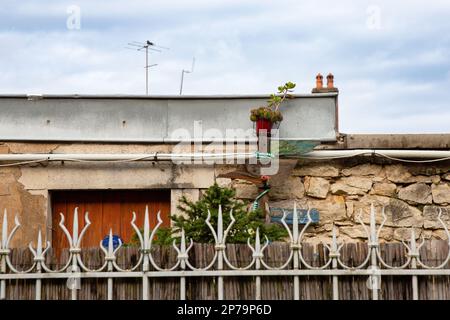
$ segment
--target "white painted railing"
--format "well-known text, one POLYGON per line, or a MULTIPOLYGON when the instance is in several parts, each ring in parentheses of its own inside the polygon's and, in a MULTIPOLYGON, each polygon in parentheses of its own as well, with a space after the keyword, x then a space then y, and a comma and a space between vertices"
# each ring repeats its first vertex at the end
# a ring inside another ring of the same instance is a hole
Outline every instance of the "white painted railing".
MULTIPOLYGON (((377 229, 375 207, 371 207, 369 229, 363 222, 360 214, 357 218, 364 229, 369 241, 368 255, 358 267, 350 267, 342 261, 340 252, 344 244, 338 242, 334 227, 331 245, 324 244, 328 251, 328 259, 321 267, 311 266, 302 255, 302 240, 305 232, 312 221, 308 210, 308 220, 303 229, 299 231, 299 217, 294 203, 293 225, 291 230, 285 222, 286 211, 281 221, 289 234, 290 244, 290 253, 286 261, 279 266, 270 266, 264 259, 264 252, 269 242, 267 238, 261 243, 259 230, 256 230, 254 245, 249 238, 247 243, 252 252, 252 260, 246 267, 238 267, 232 264, 225 253, 227 237, 235 222, 232 212, 230 212, 231 223, 224 229, 222 211, 219 207, 217 229, 210 224, 211 215, 209 211, 206 223, 215 240, 215 251, 211 262, 204 268, 194 267, 189 261, 189 253, 193 246, 192 239, 188 242, 182 229, 180 245, 173 242, 173 247, 177 253, 177 262, 167 270, 157 264, 152 254, 152 242, 162 222, 159 212, 157 216, 158 222, 154 230, 150 229, 148 208, 146 209, 142 234, 136 224, 136 216, 133 212, 132 226, 138 236, 141 250, 137 263, 129 269, 123 269, 116 262, 116 253, 123 244, 119 241, 119 247, 114 248, 112 230, 109 233, 109 241, 106 248, 100 241, 100 247, 104 254, 104 264, 94 271, 83 263, 80 244, 91 223, 86 212, 85 217, 85 226, 79 231, 78 212, 75 208, 72 235, 66 227, 64 217, 61 213, 60 227, 66 236, 70 246, 68 261, 60 270, 53 270, 45 264, 45 256, 50 247, 50 243, 43 247, 41 231, 38 235, 37 244, 34 249, 30 242, 29 248, 33 256, 33 265, 27 270, 18 270, 10 260, 10 243, 20 224, 16 216, 14 226, 9 233, 6 209, 3 217, 2 236, 0 244, 0 299, 5 299, 7 280, 16 279, 32 279, 36 280, 35 295, 36 300, 41 300, 42 281, 48 279, 68 279, 70 283, 71 299, 76 300, 81 278, 107 278, 107 298, 113 300, 114 278, 142 278, 142 299, 149 300, 149 278, 180 278, 180 299, 186 299, 186 277, 217 277, 217 299, 224 300, 224 277, 255 277, 255 299, 261 299, 261 281, 268 276, 284 276, 293 278, 293 296, 295 300, 300 300, 300 276, 319 276, 332 277, 332 298, 339 300, 339 276, 366 276, 374 300, 379 299, 380 279, 384 276, 411 276, 413 299, 418 300, 418 276, 450 275, 450 269, 444 268, 450 260, 450 250, 445 259, 437 266, 429 266, 421 261, 419 251, 424 243, 424 239, 417 245, 414 229, 411 229, 411 237, 409 243, 403 242, 407 250, 407 260, 402 266, 394 267, 385 262, 380 253, 379 235, 387 219, 383 207, 382 214, 384 219, 377 229), (151 272, 150 266, 156 270, 151 272)), ((441 218, 442 210, 440 209, 437 219, 443 225, 450 247, 450 232, 441 218)))

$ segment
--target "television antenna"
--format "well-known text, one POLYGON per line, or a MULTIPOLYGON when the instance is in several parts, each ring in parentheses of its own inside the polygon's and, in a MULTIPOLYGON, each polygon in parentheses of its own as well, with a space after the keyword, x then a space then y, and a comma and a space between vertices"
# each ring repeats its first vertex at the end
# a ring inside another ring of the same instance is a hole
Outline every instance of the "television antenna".
POLYGON ((158 52, 162 52, 161 48, 162 49, 169 50, 170 48, 165 47, 156 45, 156 44, 148 40, 147 39, 145 43, 134 41, 127 43, 128 47, 124 47, 127 49, 134 50, 141 52, 145 52, 146 56, 145 63, 145 74, 146 90, 146 94, 147 96, 149 91, 148 86, 148 69, 152 67, 159 65, 157 64, 153 64, 149 65, 148 52, 150 50, 158 52))
POLYGON ((181 75, 180 93, 181 96, 182 94, 184 79, 184 74, 187 73, 193 73, 194 71, 195 61, 195 57, 193 57, 192 63, 191 70, 187 70, 183 69, 181 75))

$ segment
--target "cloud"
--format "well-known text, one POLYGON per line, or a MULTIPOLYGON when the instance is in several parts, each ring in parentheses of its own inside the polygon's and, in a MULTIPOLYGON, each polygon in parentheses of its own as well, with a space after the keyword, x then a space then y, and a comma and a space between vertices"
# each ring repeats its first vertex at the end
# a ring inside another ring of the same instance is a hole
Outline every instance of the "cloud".
POLYGON ((384 1, 337 1, 326 0, 319 2, 286 0, 277 2, 224 0, 216 1, 116 1, 37 1, 25 0, 20 2, 5 0, 0 8, 0 93, 108 93, 141 94, 145 92, 144 54, 123 48, 130 41, 151 40, 170 49, 151 53, 149 62, 159 64, 150 70, 150 92, 157 94, 178 94, 181 70, 190 68, 192 59, 196 57, 195 72, 185 76, 184 94, 221 94, 270 93, 281 83, 290 80, 298 83, 298 92, 310 92, 317 72, 335 74, 335 82, 340 90, 340 127, 342 132, 449 132, 447 108, 450 67, 450 2, 441 0, 430 0, 425 7, 420 0, 384 1), (81 29, 67 29, 68 9, 72 4, 80 7, 81 29), (368 19, 375 20, 379 27, 371 28, 368 19))

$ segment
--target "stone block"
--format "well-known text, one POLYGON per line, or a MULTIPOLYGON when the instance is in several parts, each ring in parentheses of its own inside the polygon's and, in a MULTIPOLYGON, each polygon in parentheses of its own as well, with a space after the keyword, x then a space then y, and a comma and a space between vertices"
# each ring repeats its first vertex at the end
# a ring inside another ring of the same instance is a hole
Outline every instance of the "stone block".
POLYGON ((434 203, 441 204, 450 204, 450 185, 446 183, 442 183, 437 185, 432 185, 431 190, 433 201, 434 203))
POLYGON ((406 167, 402 165, 387 165, 386 167, 385 165, 386 176, 388 180, 397 183, 409 183, 411 182, 412 174, 408 171, 406 167))
POLYGON ((319 177, 305 177, 305 185, 306 193, 307 195, 312 197, 325 199, 327 196, 330 186, 330 185, 329 181, 323 178, 319 177))
MULTIPOLYGON (((412 228, 395 228, 394 231, 394 240, 398 241, 402 241, 409 242, 409 241, 411 238, 411 236, 412 228)), ((417 240, 419 239, 421 235, 422 229, 416 228, 414 228, 415 238, 417 240)))
POLYGON ((326 199, 321 200, 317 199, 308 199, 307 204, 311 208, 316 208, 319 212, 320 220, 319 224, 321 225, 327 223, 331 223, 335 221, 343 221, 347 219, 346 212, 345 198, 342 196, 333 195, 329 195, 326 199))
POLYGON ((342 170, 342 174, 345 176, 363 176, 378 175, 381 173, 382 167, 379 165, 372 164, 366 163, 367 164, 363 164, 355 166, 350 168, 346 168, 342 170))
POLYGON ((313 165, 300 166, 294 169, 293 171, 293 175, 298 176, 305 176, 326 177, 338 177, 339 175, 339 169, 336 167, 329 165, 317 165, 311 164, 313 165))
POLYGON ((401 200, 382 196, 370 195, 366 195, 357 202, 355 202, 355 216, 358 216, 361 212, 361 216, 364 223, 369 224, 370 222, 370 216, 371 204, 373 204, 376 211, 376 221, 378 225, 383 221, 382 210, 383 206, 385 209, 385 214, 387 218, 385 225, 387 227, 409 227, 413 226, 419 228, 423 227, 423 216, 421 211, 417 208, 401 200))
POLYGON ((413 204, 432 204, 431 188, 427 184, 421 183, 416 183, 400 189, 398 193, 398 198, 406 201, 413 204))
POLYGON ((423 225, 425 229, 442 229, 443 227, 441 223, 439 222, 438 217, 439 209, 442 209, 441 220, 446 224, 447 228, 450 228, 450 206, 448 207, 442 207, 434 205, 426 205, 428 206, 424 206, 423 213, 424 221, 424 225, 423 225))
POLYGON ((238 183, 233 186, 236 191, 236 198, 241 199, 255 200, 258 195, 258 189, 257 185, 249 184, 238 183))
POLYGON ((395 195, 397 186, 393 183, 384 182, 385 183, 381 182, 377 183, 374 183, 372 190, 371 189, 370 194, 385 196, 386 196, 390 197, 395 195))
POLYGON ((364 195, 369 191, 372 186, 372 179, 365 177, 357 177, 353 176, 351 177, 345 177, 340 179, 335 183, 331 185, 331 193, 338 195, 364 195))
POLYGON ((273 186, 270 190, 269 195, 270 199, 276 201, 276 200, 291 199, 299 199, 304 197, 305 193, 305 188, 300 178, 295 176, 290 176, 285 182, 284 184, 273 186))

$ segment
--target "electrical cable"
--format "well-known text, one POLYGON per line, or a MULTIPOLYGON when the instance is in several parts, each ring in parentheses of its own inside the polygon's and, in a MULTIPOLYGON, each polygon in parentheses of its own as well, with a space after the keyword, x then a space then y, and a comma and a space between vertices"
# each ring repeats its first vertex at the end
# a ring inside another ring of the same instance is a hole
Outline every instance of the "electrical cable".
MULTIPOLYGON (((372 150, 374 151, 361 152, 357 152, 353 154, 338 156, 310 156, 303 154, 296 155, 292 154, 286 155, 280 154, 280 156, 292 157, 296 158, 316 160, 329 160, 342 159, 366 155, 369 154, 373 156, 383 157, 395 161, 409 163, 431 163, 450 160, 450 157, 445 157, 436 159, 418 160, 411 160, 394 157, 372 150)), ((165 159, 166 161, 173 160, 179 160, 184 158, 193 159, 208 159, 212 160, 223 159, 229 159, 229 157, 236 159, 240 157, 249 158, 255 157, 258 159, 272 159, 276 156, 270 153, 257 152, 253 153, 236 153, 232 154, 228 153, 216 154, 172 154, 165 159)), ((143 156, 128 159, 112 160, 92 160, 68 158, 60 157, 62 158, 51 159, 47 157, 42 159, 26 161, 22 161, 4 164, 0 164, 0 167, 7 167, 54 161, 66 161, 84 163, 104 162, 113 163, 124 163, 142 161, 149 159, 153 161, 158 161, 158 152, 153 155, 143 156)))
POLYGON ((408 163, 430 163, 443 161, 450 160, 450 157, 438 158, 439 159, 417 160, 411 160, 393 157, 379 152, 373 151, 369 152, 362 152, 354 154, 349 155, 337 156, 328 157, 326 156, 321 157, 305 156, 299 155, 298 157, 303 159, 322 160, 327 160, 340 159, 353 157, 360 156, 368 154, 375 156, 383 157, 392 160, 408 163))

